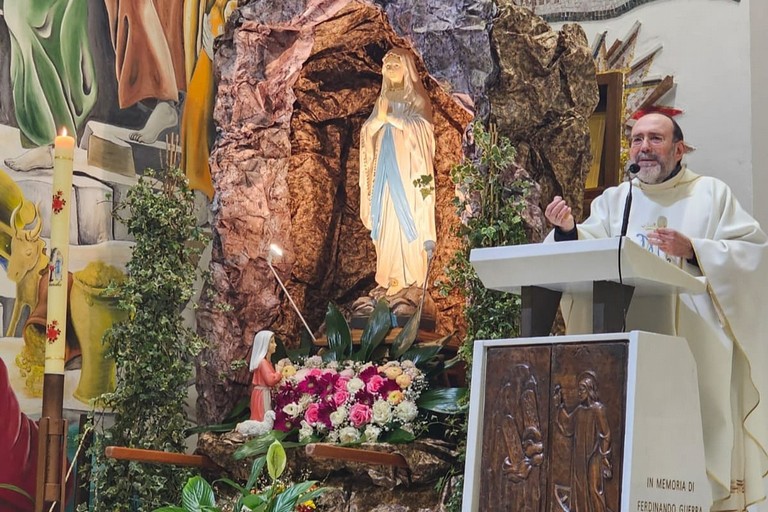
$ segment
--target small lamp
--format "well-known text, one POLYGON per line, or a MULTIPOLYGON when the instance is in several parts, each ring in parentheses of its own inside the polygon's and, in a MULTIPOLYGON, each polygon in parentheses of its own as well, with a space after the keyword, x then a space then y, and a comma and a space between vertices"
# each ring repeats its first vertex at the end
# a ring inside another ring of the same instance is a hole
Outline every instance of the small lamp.
POLYGON ((288 298, 293 308, 299 317, 314 342, 317 341, 314 335, 285 286, 272 264, 273 257, 277 258, 282 257, 283 253, 282 249, 274 243, 269 245, 269 251, 267 257, 267 263, 270 269, 284 292, 288 298))

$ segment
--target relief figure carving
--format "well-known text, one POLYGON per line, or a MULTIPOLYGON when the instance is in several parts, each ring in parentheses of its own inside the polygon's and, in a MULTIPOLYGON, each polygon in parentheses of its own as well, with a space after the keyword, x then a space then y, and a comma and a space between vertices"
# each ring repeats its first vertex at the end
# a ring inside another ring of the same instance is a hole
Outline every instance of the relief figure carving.
POLYGON ((537 380, 530 370, 530 366, 521 364, 513 367, 511 382, 505 385, 501 391, 503 418, 501 423, 506 455, 503 464, 502 470, 508 479, 514 483, 518 483, 527 479, 532 469, 541 465, 544 459, 544 448, 538 411, 537 388, 537 380))
POLYGON ((613 475, 611 460, 611 433, 607 418, 606 406, 599 401, 597 377, 593 371, 585 371, 578 376, 578 395, 579 403, 569 410, 564 401, 561 386, 557 384, 554 389, 554 405, 557 409, 555 423, 560 434, 571 439, 570 483, 555 482, 554 490, 556 502, 563 512, 611 512, 606 503, 604 488, 605 481, 611 479, 613 475))

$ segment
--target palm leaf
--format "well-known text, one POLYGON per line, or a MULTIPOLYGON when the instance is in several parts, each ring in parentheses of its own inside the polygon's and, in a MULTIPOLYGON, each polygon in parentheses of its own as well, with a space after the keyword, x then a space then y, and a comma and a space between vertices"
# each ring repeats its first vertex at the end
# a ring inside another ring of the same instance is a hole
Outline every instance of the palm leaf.
POLYGON ((457 414, 466 411, 466 405, 461 405, 466 399, 468 392, 468 388, 436 388, 424 391, 416 402, 419 408, 434 412, 446 414, 457 414))
POLYGON ((416 338, 421 317, 421 304, 419 306, 414 314, 408 321, 402 330, 397 335, 390 348, 390 357, 393 359, 399 359, 412 345, 416 338))
POLYGON ((369 361, 372 354, 375 348, 380 345, 392 327, 391 314, 387 301, 382 298, 376 304, 363 331, 360 342, 360 349, 356 359, 360 361, 369 361))
POLYGON ((326 315, 326 333, 328 342, 329 356, 330 360, 344 360, 351 348, 351 335, 348 323, 335 304, 329 303, 326 315))

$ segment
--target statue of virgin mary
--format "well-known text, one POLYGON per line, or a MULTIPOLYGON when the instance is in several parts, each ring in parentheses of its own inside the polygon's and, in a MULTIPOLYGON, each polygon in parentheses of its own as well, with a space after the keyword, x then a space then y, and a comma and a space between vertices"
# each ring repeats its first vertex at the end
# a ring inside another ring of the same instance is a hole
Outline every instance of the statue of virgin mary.
POLYGON ((435 225, 434 162, 435 146, 431 104, 417 72, 412 55, 404 49, 393 49, 384 56, 382 68, 383 81, 381 91, 370 116, 362 127, 360 139, 360 215, 363 223, 371 232, 377 255, 375 282, 391 297, 405 288, 422 285, 426 278, 428 260, 425 245, 433 248, 436 235, 435 225))

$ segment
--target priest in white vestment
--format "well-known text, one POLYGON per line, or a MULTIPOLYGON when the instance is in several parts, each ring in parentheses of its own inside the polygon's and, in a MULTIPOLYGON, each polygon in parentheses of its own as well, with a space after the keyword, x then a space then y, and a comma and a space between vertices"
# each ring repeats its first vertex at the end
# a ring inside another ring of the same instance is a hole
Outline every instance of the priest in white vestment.
MULTIPOLYGON (((548 239, 565 240, 616 237, 621 232, 625 202, 630 185, 634 192, 627 228, 627 236, 695 276, 705 276, 708 284, 707 293, 698 295, 683 294, 670 306, 672 323, 666 333, 685 337, 697 364, 707 471, 714 499, 713 511, 740 511, 765 498, 763 479, 768 470, 768 309, 762 299, 768 286, 768 239, 758 223, 741 207, 728 186, 715 178, 700 176, 680 163, 685 149, 681 130, 673 118, 655 112, 640 118, 632 128, 629 159, 640 168, 632 180, 608 189, 592 202, 590 216, 584 223, 576 225, 569 206, 558 196, 548 205, 545 215, 556 228, 548 239)), ((577 331, 582 305, 564 300, 562 306, 569 332, 577 331)))

